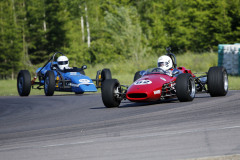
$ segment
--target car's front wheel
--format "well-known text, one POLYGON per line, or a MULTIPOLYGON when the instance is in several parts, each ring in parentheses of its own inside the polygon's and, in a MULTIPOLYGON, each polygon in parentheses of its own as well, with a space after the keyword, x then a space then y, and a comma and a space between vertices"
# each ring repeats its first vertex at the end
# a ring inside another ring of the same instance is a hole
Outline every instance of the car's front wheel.
POLYGON ((55 75, 53 71, 48 71, 45 76, 44 85, 44 91, 46 96, 52 96, 54 94, 55 86, 55 75))
POLYGON ((208 72, 207 79, 207 81, 208 91, 212 97, 221 96, 225 96, 227 94, 228 90, 228 77, 226 69, 223 67, 211 67, 208 72))
POLYGON ((105 106, 108 108, 118 107, 120 105, 121 101, 121 91, 120 84, 117 79, 106 79, 103 84, 102 87, 102 100, 105 106))
POLYGON ((18 75, 17 80, 17 86, 18 92, 20 96, 28 96, 30 94, 31 88, 31 76, 28 70, 21 70, 18 75))
POLYGON ((182 102, 192 101, 195 97, 196 90, 195 81, 191 74, 188 73, 184 73, 179 75, 178 76, 176 80, 176 94, 179 101, 182 102))

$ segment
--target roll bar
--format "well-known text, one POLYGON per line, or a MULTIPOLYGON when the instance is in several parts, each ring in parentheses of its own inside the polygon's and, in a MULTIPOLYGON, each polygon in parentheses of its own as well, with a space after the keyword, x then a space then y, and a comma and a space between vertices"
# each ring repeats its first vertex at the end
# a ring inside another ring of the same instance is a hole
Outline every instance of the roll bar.
MULTIPOLYGON (((38 76, 40 72, 41 74, 42 69, 51 61, 53 62, 54 61, 55 55, 59 53, 60 54, 64 56, 64 54, 60 52, 55 52, 53 55, 45 64, 39 71, 37 74, 38 76)), ((54 63, 51 63, 51 68, 52 66, 52 64, 54 63)))
POLYGON ((177 68, 177 62, 176 57, 171 51, 171 47, 167 47, 166 49, 167 53, 166 55, 170 57, 174 63, 174 68, 177 68))

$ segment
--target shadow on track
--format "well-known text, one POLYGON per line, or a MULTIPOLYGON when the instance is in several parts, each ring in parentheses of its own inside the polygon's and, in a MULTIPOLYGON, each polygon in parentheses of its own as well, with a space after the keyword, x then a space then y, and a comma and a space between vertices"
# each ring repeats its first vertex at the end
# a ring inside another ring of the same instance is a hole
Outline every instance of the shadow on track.
MULTIPOLYGON (((122 104, 118 107, 112 107, 115 108, 129 108, 138 107, 149 106, 158 104, 173 103, 174 103, 179 100, 175 99, 168 99, 166 100, 162 100, 150 102, 136 102, 124 101, 120 103, 122 104)), ((108 109, 110 108, 102 107, 96 107, 92 108, 89 109, 108 109)))
MULTIPOLYGON (((172 98, 170 99, 161 100, 150 102, 133 102, 126 100, 122 101, 120 106, 118 107, 112 107, 115 108, 129 108, 138 107, 149 106, 159 104, 167 104, 180 103, 177 98, 172 98)), ((202 99, 208 99, 212 97, 208 94, 196 94, 195 100, 202 99)), ((96 107, 92 108, 89 109, 108 109, 110 108, 102 107, 96 107)), ((194 102, 195 101, 191 102, 194 103, 194 102)), ((196 100, 195 103, 197 103, 196 100)))

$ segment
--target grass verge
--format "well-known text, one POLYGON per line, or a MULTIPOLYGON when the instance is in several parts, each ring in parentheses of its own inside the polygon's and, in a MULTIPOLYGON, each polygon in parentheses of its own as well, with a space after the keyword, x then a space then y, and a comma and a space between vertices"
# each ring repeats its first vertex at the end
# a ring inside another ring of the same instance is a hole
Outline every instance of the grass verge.
POLYGON ((189 159, 187 160, 240 160, 240 155, 226 155, 228 156, 223 156, 209 157, 203 158, 189 159))

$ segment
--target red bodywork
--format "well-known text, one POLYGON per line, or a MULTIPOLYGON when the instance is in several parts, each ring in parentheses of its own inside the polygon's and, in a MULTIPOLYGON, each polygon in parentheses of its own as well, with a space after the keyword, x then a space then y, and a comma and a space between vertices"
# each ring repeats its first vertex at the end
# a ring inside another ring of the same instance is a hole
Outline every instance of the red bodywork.
MULTIPOLYGON (((146 75, 143 76, 132 84, 128 89, 126 94, 126 98, 131 101, 136 101, 134 102, 141 101, 156 101, 162 98, 171 97, 175 96, 174 95, 174 90, 176 79, 178 77, 174 77, 163 74, 155 73, 146 75)), ((189 73, 194 77, 196 76, 192 74, 191 70, 187 70, 187 69, 183 67, 179 67, 176 69, 179 69, 181 73, 189 73)))

